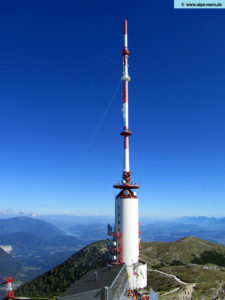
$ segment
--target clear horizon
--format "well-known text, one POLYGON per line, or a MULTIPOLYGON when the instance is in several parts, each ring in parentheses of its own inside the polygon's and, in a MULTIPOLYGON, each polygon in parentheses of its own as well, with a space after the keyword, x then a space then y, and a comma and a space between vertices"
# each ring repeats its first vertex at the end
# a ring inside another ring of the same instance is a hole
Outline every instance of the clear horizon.
MULTIPOLYGON (((0 219, 2 215, 3 216, 18 216, 35 217, 33 218, 40 217, 48 216, 57 217, 74 217, 83 218, 81 217, 88 218, 110 218, 108 219, 114 218, 114 214, 113 213, 109 215, 86 214, 72 214, 68 212, 63 212, 58 214, 54 214, 48 213, 43 214, 36 212, 15 211, 12 209, 7 209, 3 210, 0 210, 0 219)), ((140 218, 146 220, 144 219, 159 220, 172 220, 186 217, 193 218, 199 218, 203 217, 210 218, 224 218, 224 216, 202 215, 179 215, 175 216, 151 215, 140 215, 140 218)))

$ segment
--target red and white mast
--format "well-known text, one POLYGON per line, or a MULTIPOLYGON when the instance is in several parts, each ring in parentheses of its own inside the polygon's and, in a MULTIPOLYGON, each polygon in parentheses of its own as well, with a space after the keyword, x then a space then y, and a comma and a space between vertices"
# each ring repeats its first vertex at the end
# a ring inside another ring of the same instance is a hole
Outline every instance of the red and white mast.
POLYGON ((130 53, 128 49, 128 41, 127 24, 127 20, 125 20, 124 23, 124 48, 122 53, 123 57, 123 75, 122 80, 124 84, 123 87, 123 110, 124 127, 124 131, 121 133, 124 137, 124 172, 130 172, 129 159, 129 137, 132 133, 129 131, 128 122, 128 82, 130 81, 130 77, 128 73, 128 57, 130 53))
POLYGON ((6 285, 7 289, 7 293, 6 294, 5 299, 14 299, 14 295, 12 289, 12 282, 14 282, 14 279, 11 277, 7 277, 3 279, 4 281, 0 284, 2 285, 6 285))
POLYGON ((130 80, 130 77, 128 73, 128 57, 130 53, 128 49, 128 41, 127 22, 125 19, 124 24, 124 46, 122 54, 123 56, 123 74, 122 78, 123 84, 123 110, 122 108, 124 123, 124 127, 121 133, 124 138, 124 162, 122 180, 113 187, 120 190, 115 199, 115 225, 114 232, 112 232, 112 228, 108 231, 109 235, 114 237, 112 243, 109 242, 109 249, 112 256, 112 263, 125 263, 126 265, 129 276, 129 285, 131 289, 142 288, 147 285, 147 264, 139 261, 140 233, 139 227, 138 204, 138 199, 135 192, 132 190, 140 187, 131 181, 131 174, 129 162, 129 137, 133 133, 129 130, 128 117, 128 84, 130 80))

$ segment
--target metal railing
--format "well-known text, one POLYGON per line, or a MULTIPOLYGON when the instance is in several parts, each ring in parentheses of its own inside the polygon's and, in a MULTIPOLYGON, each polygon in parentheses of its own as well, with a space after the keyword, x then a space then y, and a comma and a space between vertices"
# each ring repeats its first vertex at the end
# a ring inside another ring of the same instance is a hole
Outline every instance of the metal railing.
POLYGON ((125 264, 124 264, 118 275, 116 277, 111 285, 111 286, 106 289, 105 290, 105 295, 106 295, 105 299, 108 300, 119 300, 124 293, 124 292, 128 287, 128 276, 125 264))

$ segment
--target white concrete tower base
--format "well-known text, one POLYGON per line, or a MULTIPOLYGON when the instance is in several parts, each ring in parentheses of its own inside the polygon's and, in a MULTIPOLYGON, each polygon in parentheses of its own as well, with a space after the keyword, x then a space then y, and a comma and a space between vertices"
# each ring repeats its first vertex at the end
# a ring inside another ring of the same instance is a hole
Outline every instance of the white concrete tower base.
MULTIPOLYGON (((133 289, 146 287, 147 283, 147 264, 139 262, 139 245, 140 241, 139 234, 139 228, 138 205, 138 198, 123 198, 119 197, 115 199, 115 232, 122 233, 120 240, 122 252, 122 262, 126 264, 128 274, 129 282, 129 288, 133 290, 133 289)), ((126 193, 126 190, 123 191, 126 193)))
POLYGON ((139 229, 138 206, 138 198, 115 198, 115 231, 122 234, 121 240, 122 256, 122 262, 127 265, 131 265, 138 262, 139 254, 139 229))

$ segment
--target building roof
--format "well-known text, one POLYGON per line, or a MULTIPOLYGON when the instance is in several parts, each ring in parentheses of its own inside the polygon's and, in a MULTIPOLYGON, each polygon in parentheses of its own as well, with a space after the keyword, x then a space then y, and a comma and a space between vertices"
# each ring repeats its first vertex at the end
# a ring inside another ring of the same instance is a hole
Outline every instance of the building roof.
POLYGON ((62 297, 66 297, 72 295, 84 293, 86 293, 89 291, 94 291, 101 290, 106 287, 110 287, 117 276, 121 270, 123 268, 124 264, 119 264, 121 265, 114 265, 109 269, 106 267, 90 271, 87 273, 77 282, 63 294, 60 298, 62 297))

